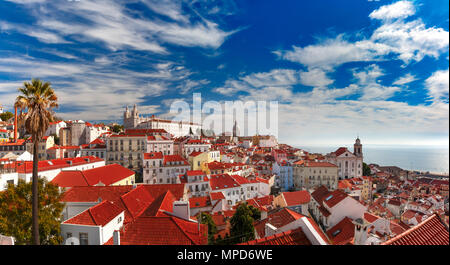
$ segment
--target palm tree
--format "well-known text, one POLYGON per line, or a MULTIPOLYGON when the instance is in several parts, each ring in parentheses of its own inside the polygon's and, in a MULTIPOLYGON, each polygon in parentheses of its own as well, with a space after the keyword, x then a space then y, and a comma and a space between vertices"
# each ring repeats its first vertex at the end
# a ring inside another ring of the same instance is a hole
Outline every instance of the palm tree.
POLYGON ((38 195, 38 147, 40 142, 53 119, 53 113, 52 108, 58 108, 57 98, 49 82, 43 83, 41 80, 32 78, 31 83, 25 81, 23 87, 19 88, 18 89, 21 94, 16 98, 15 105, 17 107, 21 110, 27 110, 26 114, 21 116, 22 121, 20 123, 24 124, 27 131, 32 135, 33 144, 33 163, 32 186, 32 229, 33 241, 36 246, 40 244, 39 236, 38 195))

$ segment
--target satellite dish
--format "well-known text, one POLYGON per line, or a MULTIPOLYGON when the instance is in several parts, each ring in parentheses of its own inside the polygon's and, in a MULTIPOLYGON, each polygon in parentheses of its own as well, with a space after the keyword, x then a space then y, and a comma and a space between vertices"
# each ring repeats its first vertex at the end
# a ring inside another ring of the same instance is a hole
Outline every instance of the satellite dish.
POLYGON ((75 237, 71 237, 67 239, 66 238, 65 245, 80 245, 79 239, 75 237))

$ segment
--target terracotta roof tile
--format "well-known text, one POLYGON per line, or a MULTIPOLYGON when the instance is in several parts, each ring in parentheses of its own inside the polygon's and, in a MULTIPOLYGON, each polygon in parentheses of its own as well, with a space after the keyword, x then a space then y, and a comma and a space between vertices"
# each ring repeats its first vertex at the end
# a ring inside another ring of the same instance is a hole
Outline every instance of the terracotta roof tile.
POLYGON ((300 191, 288 192, 283 192, 282 194, 286 202, 287 206, 292 206, 309 203, 311 199, 311 197, 308 191, 304 190, 300 191))
POLYGON ((327 236, 331 239, 332 244, 337 245, 346 244, 352 240, 354 236, 354 229, 355 231, 354 225, 351 218, 345 217, 345 218, 341 220, 341 221, 331 228, 326 232, 327 236))
POLYGON ((299 227, 299 228, 285 232, 284 232, 267 237, 265 237, 260 239, 249 241, 238 245, 311 245, 311 243, 306 236, 301 227, 299 227))
POLYGON ((442 221, 437 214, 433 214, 433 215, 425 220, 414 227, 409 229, 393 238, 383 243, 383 245, 449 245, 449 232, 448 228, 442 221))
POLYGON ((107 224, 118 215, 124 211, 112 202, 108 201, 104 201, 100 203, 67 220, 63 223, 68 224, 75 224, 97 226, 103 226, 107 224))
POLYGON ((121 244, 124 245, 203 245, 207 244, 207 225, 201 224, 199 225, 195 222, 188 221, 174 217, 140 217, 134 222, 127 226, 124 231, 121 231, 121 244), (200 232, 198 229, 200 226, 200 232))

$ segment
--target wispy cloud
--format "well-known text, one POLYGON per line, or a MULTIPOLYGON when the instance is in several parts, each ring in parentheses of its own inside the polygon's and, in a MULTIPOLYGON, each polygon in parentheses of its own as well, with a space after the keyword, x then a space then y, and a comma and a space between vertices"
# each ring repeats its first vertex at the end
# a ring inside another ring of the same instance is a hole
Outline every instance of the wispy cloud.
POLYGON ((126 6, 126 1, 120 1, 99 0, 97 1, 75 1, 71 2, 61 1, 31 2, 15 1, 32 9, 38 5, 42 6, 43 13, 35 13, 36 24, 31 29, 28 25, 14 24, 7 24, 3 26, 4 30, 14 30, 36 38, 41 41, 48 43, 68 43, 67 39, 90 43, 98 41, 104 43, 106 47, 114 51, 125 48, 149 51, 161 54, 169 53, 165 43, 189 47, 197 47, 217 49, 233 31, 222 31, 218 24, 205 19, 195 21, 183 12, 180 1, 142 1, 145 6, 157 13, 167 16, 170 20, 164 20, 156 18, 151 19, 135 15, 126 6))
POLYGON ((434 102, 444 102, 448 103, 449 101, 449 69, 445 70, 440 70, 433 73, 430 77, 426 79, 425 83, 430 95, 434 102))
POLYGON ((403 85, 408 84, 412 82, 417 80, 417 78, 413 75, 409 73, 399 78, 392 83, 395 85, 403 85))
POLYGON ((334 38, 325 39, 319 43, 310 45, 303 47, 293 46, 291 50, 280 50, 274 51, 280 58, 291 61, 300 63, 309 67, 320 67, 331 71, 335 67, 348 62, 357 62, 386 60, 388 55, 395 55, 406 64, 412 61, 419 61, 428 56, 437 58, 441 54, 447 52, 449 45, 449 32, 441 28, 427 27, 420 18, 409 21, 405 20, 416 13, 413 4, 409 1, 402 1, 383 6, 371 13, 369 17, 375 20, 380 20, 381 24, 372 34, 369 38, 364 38, 360 40, 352 42, 347 39, 343 33, 334 38))

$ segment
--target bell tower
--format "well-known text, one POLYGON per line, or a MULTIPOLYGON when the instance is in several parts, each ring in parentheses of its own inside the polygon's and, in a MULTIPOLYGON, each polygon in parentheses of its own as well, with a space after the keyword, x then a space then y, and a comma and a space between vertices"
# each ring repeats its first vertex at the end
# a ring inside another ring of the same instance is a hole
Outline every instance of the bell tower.
POLYGON ((359 156, 357 157, 361 157, 363 156, 362 151, 362 146, 361 142, 359 138, 359 136, 358 136, 355 142, 354 147, 354 155, 359 156))

